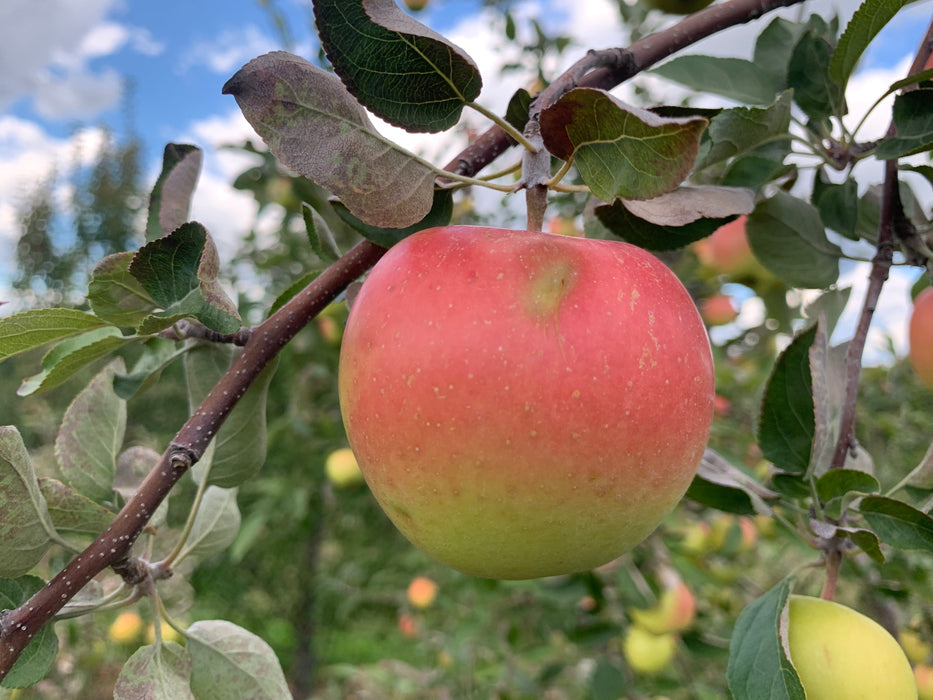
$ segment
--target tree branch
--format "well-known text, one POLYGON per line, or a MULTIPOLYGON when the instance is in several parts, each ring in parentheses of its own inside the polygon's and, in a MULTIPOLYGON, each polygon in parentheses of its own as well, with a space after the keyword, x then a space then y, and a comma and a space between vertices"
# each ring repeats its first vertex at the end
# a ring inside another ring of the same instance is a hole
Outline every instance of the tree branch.
MULTIPOLYGON (((354 280, 363 275, 387 250, 366 240, 356 245, 271 317, 251 331, 242 352, 177 434, 153 469, 107 530, 35 595, 17 609, 0 612, 0 679, 4 678, 31 639, 84 585, 109 566, 131 579, 146 578, 140 562, 129 557, 132 546, 153 513, 181 476, 199 460, 213 435, 259 373, 291 338, 354 280)), ((616 50, 619 60, 583 73, 570 69, 545 99, 556 99, 572 85, 610 89, 684 47, 727 27, 751 21, 776 8, 795 4, 803 0, 733 0, 698 12, 666 30, 637 41, 628 50, 616 50)), ((473 176, 515 143, 498 125, 476 139, 444 169, 473 176)))
MULTIPOLYGON (((860 381, 863 355, 868 333, 884 284, 888 278, 893 259, 897 223, 904 218, 904 214, 899 192, 897 160, 885 161, 885 173, 878 238, 867 290, 854 336, 847 350, 845 376, 845 393, 839 433, 830 468, 842 468, 850 451, 856 447, 857 441, 855 434, 856 410, 860 381)), ((933 49, 933 23, 931 23, 908 72, 909 76, 922 70, 933 49)), ((892 121, 887 131, 886 137, 894 136, 896 129, 892 121)))

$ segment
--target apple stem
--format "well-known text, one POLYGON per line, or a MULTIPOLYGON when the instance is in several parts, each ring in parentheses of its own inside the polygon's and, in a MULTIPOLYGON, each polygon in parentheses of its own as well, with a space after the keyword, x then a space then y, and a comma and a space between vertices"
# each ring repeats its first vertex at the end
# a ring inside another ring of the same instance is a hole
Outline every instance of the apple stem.
POLYGON ((832 601, 835 597, 837 584, 843 555, 839 548, 834 546, 825 552, 826 577, 821 595, 821 599, 832 601))

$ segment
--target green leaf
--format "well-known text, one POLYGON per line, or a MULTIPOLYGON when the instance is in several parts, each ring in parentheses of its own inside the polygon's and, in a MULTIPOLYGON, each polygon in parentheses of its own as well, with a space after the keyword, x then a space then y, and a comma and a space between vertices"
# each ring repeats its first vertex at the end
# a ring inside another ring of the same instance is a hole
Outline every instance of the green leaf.
POLYGON ((3 515, 0 519, 0 576, 14 578, 27 572, 38 563, 47 550, 55 531, 50 519, 46 503, 40 491, 32 463, 18 430, 12 426, 1 426, 0 431, 0 511, 3 515))
POLYGON ((933 518, 921 511, 901 501, 891 498, 873 495, 864 497, 859 504, 859 510, 882 541, 900 549, 918 549, 933 551, 933 518))
POLYGON ((780 494, 764 487, 751 477, 732 465, 729 461, 711 449, 706 449, 695 477, 685 496, 705 505, 723 511, 744 515, 759 513, 769 513, 770 509, 764 500, 778 498, 780 494))
POLYGON ((677 249, 711 234, 722 225, 734 219, 736 215, 749 213, 754 207, 753 194, 750 190, 712 186, 685 186, 650 200, 632 200, 618 199, 610 205, 598 206, 595 210, 596 216, 609 231, 630 243, 649 250, 668 250, 677 249))
POLYGON ((52 308, 30 310, 0 319, 0 361, 20 353, 28 351, 54 341, 60 340, 108 325, 105 321, 93 315, 76 310, 52 308))
POLYGON ((772 76, 755 63, 744 59, 698 55, 683 55, 670 60, 649 72, 694 89, 698 92, 716 94, 745 104, 770 104, 783 86, 775 82, 772 76))
POLYGON ((754 255, 764 266, 789 285, 798 287, 822 289, 834 283, 838 277, 838 261, 842 256, 842 251, 828 239, 818 212, 814 206, 780 190, 771 198, 761 201, 749 217, 746 224, 746 233, 754 255))
POLYGON ((116 517, 115 513, 82 495, 63 482, 50 478, 40 478, 38 482, 40 491, 45 498, 52 523, 58 531, 73 532, 95 536, 107 529, 116 517))
POLYGON ((778 358, 765 389, 758 425, 757 438, 764 457, 782 470, 794 473, 805 473, 809 465, 815 429, 815 417, 809 354, 818 328, 814 326, 797 336, 778 358))
POLYGON ((814 411, 814 429, 807 474, 818 476, 828 470, 831 464, 838 436, 838 429, 844 397, 845 375, 845 348, 841 352, 828 347, 828 336, 825 319, 817 317, 816 332, 808 352, 809 358, 812 396, 812 403, 814 411))
POLYGON ((291 696, 277 657, 271 647, 260 638, 244 629, 224 620, 197 621, 188 628, 187 649, 193 661, 191 688, 198 700, 225 700, 236 697, 258 700, 280 700, 291 696))
POLYGON ((770 76, 769 82, 776 87, 776 91, 783 90, 787 87, 787 68, 793 51, 801 35, 805 29, 804 25, 781 18, 774 18, 758 37, 754 51, 753 62, 762 71, 770 76))
POLYGON ((117 456, 124 439, 126 425, 126 402, 117 396, 113 388, 113 375, 124 367, 122 358, 116 358, 94 377, 84 390, 77 395, 67 410, 55 441, 55 452, 63 480, 77 492, 97 502, 111 500, 117 456))
MULTIPOLYGON (((723 161, 749 151, 763 144, 772 143, 775 137, 787 133, 789 129, 792 100, 792 92, 783 92, 769 107, 738 107, 722 111, 711 119, 708 131, 711 146, 697 165, 698 170, 723 161)), ((790 150, 789 140, 785 150, 790 150)))
POLYGON ((452 191, 438 188, 434 192, 431 211, 422 220, 404 228, 384 228, 368 225, 354 216, 341 202, 334 202, 334 209, 341 219, 364 237, 378 245, 388 248, 404 238, 418 231, 428 228, 448 225, 453 215, 453 196, 452 191))
POLYGON ((122 336, 120 330, 112 326, 108 326, 90 331, 78 336, 61 341, 44 356, 42 361, 43 369, 40 373, 24 379, 17 392, 21 397, 49 390, 65 382, 88 365, 101 358, 109 355, 133 339, 122 336))
POLYGON ((141 285, 128 271, 135 253, 129 251, 113 254, 105 257, 97 264, 92 272, 88 290, 88 301, 95 315, 113 325, 123 327, 135 327, 140 321, 157 308, 153 300, 141 285))
POLYGON ((250 61, 224 85, 223 92, 234 96, 244 115, 279 161, 333 193, 360 219, 373 226, 403 228, 422 220, 432 208, 435 172, 412 154, 388 140, 375 129, 361 105, 355 101, 337 77, 296 56, 283 52, 273 52, 250 61))
POLYGON ((600 661, 594 670, 591 683, 591 700, 616 700, 625 696, 626 690, 626 682, 621 670, 615 665, 607 661, 600 661))
POLYGON ((745 608, 738 618, 730 641, 727 680, 734 700, 805 700, 806 695, 789 657, 786 644, 782 639, 782 628, 786 629, 786 622, 781 623, 790 593, 790 582, 785 579, 745 608))
MULTIPOLYGON (((209 468, 208 484, 229 488, 241 484, 254 476, 265 462, 267 442, 266 417, 266 402, 269 384, 275 372, 277 362, 273 361, 265 368, 238 402, 212 440, 213 450, 210 456, 206 455, 195 468, 196 478, 209 468)), ((193 412, 228 367, 232 358, 231 349, 223 346, 203 344, 191 350, 185 358, 185 365, 190 407, 193 412)))
POLYGON ((192 145, 169 143, 164 148, 162 170, 150 196, 146 235, 146 241, 152 241, 171 233, 188 220, 191 199, 199 177, 203 157, 200 149, 192 145))
POLYGON ((208 485, 198 510, 183 555, 194 557, 199 560, 204 560, 227 549, 234 540, 240 528, 241 518, 236 499, 236 489, 222 488, 208 485))
POLYGON ((933 88, 927 87, 909 91, 895 97, 893 109, 893 117, 897 135, 883 139, 875 149, 874 156, 880 160, 885 160, 899 158, 928 150, 933 146, 933 88))
POLYGON ((340 256, 340 252, 333 235, 324 219, 311 206, 303 202, 301 206, 302 215, 308 239, 314 253, 322 260, 328 262, 336 261, 340 256))
POLYGON ((919 465, 912 470, 909 475, 907 481, 908 485, 921 489, 928 490, 933 490, 933 443, 931 443, 919 465))
POLYGON ((206 326, 221 333, 232 333, 240 328, 241 322, 235 305, 223 291, 218 281, 219 259, 213 240, 201 224, 191 221, 164 237, 147 243, 136 254, 128 269, 162 310, 152 316, 168 319, 191 316, 206 326))
POLYGON ((839 527, 836 531, 845 533, 846 536, 879 565, 885 563, 885 557, 880 547, 880 542, 878 536, 870 530, 858 528, 847 528, 839 527))
POLYGON ((610 203, 616 196, 631 199, 650 199, 671 191, 684 180, 696 160, 701 136, 709 121, 702 117, 664 118, 646 110, 627 106, 605 91, 587 88, 575 88, 566 94, 554 105, 540 113, 541 132, 546 148, 563 161, 572 158, 582 178, 598 198, 610 203))
POLYGON ((810 29, 801 36, 794 49, 788 68, 788 83, 794 92, 794 100, 807 116, 814 120, 824 119, 833 116, 840 116, 845 113, 844 87, 829 75, 828 68, 833 51, 833 45, 822 35, 810 29))
POLYGON ((867 494, 880 493, 880 485, 876 478, 870 474, 861 471, 849 469, 831 469, 821 476, 816 483, 817 493, 822 502, 826 502, 842 497, 852 492, 867 494))
MULTIPOLYGON (((46 624, 35 634, 0 684, 4 688, 24 688, 34 685, 44 678, 52 668, 58 653, 58 639, 51 624, 46 624)), ((36 576, 24 576, 13 579, 0 579, 0 609, 16 609, 45 586, 45 582, 36 576)))
POLYGON ((533 99, 532 95, 525 88, 519 88, 513 95, 508 104, 505 116, 505 120, 519 132, 523 132, 526 125, 530 117, 530 110, 533 99))
POLYGON ((837 44, 828 66, 829 75, 841 86, 845 86, 863 53, 873 39, 890 20, 905 6, 913 0, 864 0, 852 16, 837 44))
POLYGON ((858 189, 857 182, 850 177, 841 183, 833 183, 826 180, 822 168, 815 180, 811 201, 818 208, 822 222, 828 228, 850 239, 857 240, 856 228, 858 217, 858 189))
POLYGON ((174 700, 194 700, 195 696, 191 691, 190 686, 193 664, 189 653, 181 646, 173 642, 166 642, 161 644, 143 646, 136 650, 126 662, 117 679, 113 696, 114 700, 140 700, 144 698, 162 698, 174 700))
POLYGON ((323 48, 336 73, 354 96, 373 113, 392 124, 413 132, 439 132, 454 126, 459 120, 464 104, 478 98, 482 85, 481 77, 473 60, 461 49, 404 12, 391 0, 317 0, 313 4, 315 22, 323 48))
POLYGON ((117 372, 114 377, 114 390, 119 397, 128 400, 134 396, 143 393, 157 382, 163 370, 178 358, 188 351, 189 347, 184 345, 180 347, 174 341, 164 338, 154 337, 147 340, 142 346, 142 352, 138 357, 132 369, 125 373, 117 372))

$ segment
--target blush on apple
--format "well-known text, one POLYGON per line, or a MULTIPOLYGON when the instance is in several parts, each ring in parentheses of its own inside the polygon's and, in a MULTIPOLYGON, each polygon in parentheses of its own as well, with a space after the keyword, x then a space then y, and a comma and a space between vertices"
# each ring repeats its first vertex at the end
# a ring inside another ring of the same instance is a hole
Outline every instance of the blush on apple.
POLYGON ((626 243, 479 227, 456 226, 424 230, 395 245, 372 270, 352 305, 342 346, 339 377, 341 408, 350 443, 373 494, 400 531, 419 548, 457 570, 483 577, 521 579, 587 570, 614 559, 644 539, 677 504, 696 473, 710 430, 714 390, 713 365, 707 334, 692 299, 670 270, 649 253, 626 243))

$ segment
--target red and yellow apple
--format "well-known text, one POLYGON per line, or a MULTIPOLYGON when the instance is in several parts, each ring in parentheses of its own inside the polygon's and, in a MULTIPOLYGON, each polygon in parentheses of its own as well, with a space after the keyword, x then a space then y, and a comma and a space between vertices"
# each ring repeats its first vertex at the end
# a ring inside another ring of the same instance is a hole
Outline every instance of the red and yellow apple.
POLYGON ((729 295, 719 293, 701 300, 700 305, 701 316, 708 325, 713 326, 724 325, 733 321, 738 315, 738 310, 735 303, 729 295))
POLYGON ((432 606, 436 598, 438 590, 438 586, 436 582, 429 578, 424 576, 418 576, 411 580, 407 588, 406 595, 408 602, 414 607, 420 609, 425 609, 432 606))
POLYGON ((923 663, 914 666, 914 676, 918 692, 918 700, 933 700, 933 666, 923 663))
POLYGON ((717 274, 725 275, 733 279, 741 279, 749 277, 769 277, 770 275, 754 256, 748 241, 746 233, 747 216, 743 215, 718 228, 709 236, 694 243, 693 249, 702 264, 717 274))
POLYGON ((696 614, 696 599, 689 587, 682 581, 678 581, 672 585, 664 589, 659 597, 658 602, 653 608, 645 609, 634 608, 630 612, 633 623, 637 626, 656 635, 672 632, 681 632, 690 626, 696 614))
POLYGON ((879 700, 917 700, 918 694, 913 671, 902 649, 892 635, 875 621, 850 608, 834 602, 812 597, 793 595, 789 600, 788 642, 791 659, 809 700, 879 700))
POLYGON ((641 542, 677 504, 694 476, 709 434, 714 391, 713 364, 705 327, 688 293, 666 266, 647 252, 625 243, 482 227, 456 226, 424 230, 397 243, 370 272, 351 308, 341 351, 338 389, 347 435, 369 487, 388 516, 411 542, 440 561, 463 572, 490 578, 523 579, 588 570, 612 560, 641 542))
POLYGON ((909 323, 909 359, 911 364, 922 383, 928 387, 933 388, 933 287, 928 287, 919 293, 914 301, 909 323))

